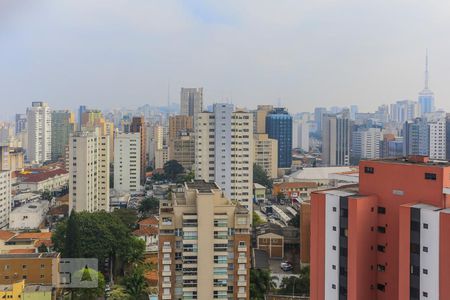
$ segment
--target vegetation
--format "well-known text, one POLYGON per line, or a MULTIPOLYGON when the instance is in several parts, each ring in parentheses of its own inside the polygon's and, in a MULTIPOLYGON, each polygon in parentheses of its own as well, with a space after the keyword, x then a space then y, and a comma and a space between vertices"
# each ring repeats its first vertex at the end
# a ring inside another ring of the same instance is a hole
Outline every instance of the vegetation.
POLYGON ((283 278, 283 279, 280 285, 280 290, 277 292, 280 294, 287 294, 292 295, 292 293, 299 296, 305 295, 309 295, 310 270, 309 267, 303 267, 300 271, 299 277, 293 276, 283 278))
POLYGON ((138 267, 134 268, 132 272, 124 278, 124 285, 127 293, 131 298, 132 299, 146 299, 145 294, 146 289, 147 287, 147 283, 144 276, 144 269, 143 265, 138 267))
POLYGON ((145 197, 140 203, 138 210, 141 213, 145 216, 158 213, 159 205, 159 200, 156 198, 152 196, 150 197, 145 197))
POLYGON ((253 300, 264 300, 266 295, 271 291, 275 289, 275 285, 273 281, 271 276, 270 271, 266 270, 255 269, 251 269, 250 274, 250 298, 253 300))
POLYGON ((53 195, 51 191, 47 190, 46 190, 41 193, 41 197, 44 201, 45 200, 51 201, 53 199, 53 195))
POLYGON ((131 299, 129 295, 125 289, 123 287, 119 286, 112 290, 108 298, 110 300, 127 300, 131 299))
POLYGON ((252 223, 254 227, 258 226, 264 223, 265 223, 261 218, 256 212, 253 212, 252 216, 253 220, 252 223))
POLYGON ((264 186, 268 189, 272 189, 273 185, 273 183, 271 179, 270 179, 265 171, 260 165, 254 164, 253 167, 253 182, 256 183, 260 184, 264 186))
POLYGON ((71 289, 71 299, 76 300, 97 300, 98 298, 103 296, 105 288, 105 279, 102 273, 95 270, 86 268, 79 271, 75 273, 74 278, 78 278, 82 280, 86 280, 90 282, 92 281, 98 283, 96 287, 92 288, 77 288, 71 289))
POLYGON ((121 209, 116 209, 111 213, 116 216, 122 221, 124 225, 133 230, 136 226, 136 223, 138 219, 137 213, 134 209, 124 208, 119 208, 121 209))
POLYGON ((164 173, 167 178, 173 182, 177 179, 178 175, 182 174, 184 172, 184 168, 183 167, 178 161, 174 160, 168 160, 164 165, 163 170, 164 168, 164 173))

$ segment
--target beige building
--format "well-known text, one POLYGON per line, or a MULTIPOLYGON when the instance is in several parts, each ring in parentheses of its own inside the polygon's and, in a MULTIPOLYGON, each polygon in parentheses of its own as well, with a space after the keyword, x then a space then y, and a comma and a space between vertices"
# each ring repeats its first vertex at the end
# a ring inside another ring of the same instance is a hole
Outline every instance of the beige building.
POLYGON ((0 146, 0 171, 3 171, 8 170, 12 172, 22 170, 24 167, 24 150, 21 148, 14 148, 7 146, 0 146))
POLYGON ((216 182, 228 198, 238 202, 252 212, 253 177, 254 146, 253 139, 253 115, 243 110, 234 110, 233 104, 214 104, 214 112, 204 112, 199 114, 196 119, 195 132, 195 175, 197 179, 202 179, 209 182, 216 182))
POLYGON ((192 116, 184 115, 175 115, 177 116, 173 116, 169 117, 169 131, 168 136, 170 141, 174 140, 177 136, 179 132, 193 131, 193 118, 192 116))
POLYGON ((278 141, 275 139, 270 139, 267 134, 254 134, 254 160, 255 164, 261 166, 270 178, 277 178, 278 160, 278 141))
POLYGON ((203 181, 186 182, 183 187, 177 188, 171 195, 170 200, 161 201, 159 224, 160 233, 159 240, 159 299, 249 299, 250 240, 251 216, 248 210, 241 206, 230 201, 216 184, 203 181))
POLYGON ((0 228, 6 227, 4 226, 8 225, 11 208, 11 172, 9 171, 0 171, 0 228))
POLYGON ((155 152, 155 161, 154 166, 155 164, 155 169, 161 169, 163 168, 165 163, 169 160, 169 149, 165 144, 161 149, 157 149, 155 152))
POLYGON ((75 209, 75 211, 88 211, 90 212, 102 210, 109 211, 109 151, 110 147, 109 142, 109 136, 99 135, 97 133, 83 132, 78 132, 71 137, 69 141, 69 209, 75 209))
POLYGON ((192 133, 187 131, 183 132, 184 131, 179 131, 177 136, 171 141, 171 146, 169 146, 169 160, 175 160, 179 162, 183 166, 185 170, 192 170, 195 163, 195 139, 192 133))
POLYGON ((257 110, 254 111, 254 132, 258 134, 261 134, 266 133, 266 117, 269 112, 273 110, 273 106, 271 105, 258 105, 257 110))
POLYGON ((140 163, 141 154, 140 133, 116 133, 114 150, 115 154, 114 161, 114 189, 121 192, 139 191, 140 189, 141 176, 140 163))

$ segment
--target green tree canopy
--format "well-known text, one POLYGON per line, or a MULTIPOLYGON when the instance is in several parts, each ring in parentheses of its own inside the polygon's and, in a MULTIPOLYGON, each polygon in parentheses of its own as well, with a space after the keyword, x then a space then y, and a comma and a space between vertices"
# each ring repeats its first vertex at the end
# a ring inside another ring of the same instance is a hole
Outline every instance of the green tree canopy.
POLYGON ((272 180, 270 179, 265 171, 260 165, 254 164, 253 167, 253 182, 256 183, 260 184, 264 186, 268 189, 271 189, 273 185, 272 180))
POLYGON ((275 285, 272 279, 271 274, 269 270, 251 269, 250 274, 250 299, 255 300, 262 300, 266 299, 265 297, 269 292, 275 288, 275 285))
POLYGON ((76 288, 72 289, 72 299, 77 300, 97 300, 98 298, 103 296, 105 288, 105 279, 102 273, 92 269, 83 269, 78 271, 74 274, 74 278, 81 278, 81 280, 86 280, 85 278, 90 281, 95 281, 98 283, 97 287, 91 288, 76 288))
POLYGON ((159 200, 156 198, 152 196, 150 197, 145 197, 140 203, 138 210, 141 213, 145 215, 154 214, 155 214, 158 212, 159 208, 159 200))
POLYGON ((114 215, 118 217, 128 228, 133 229, 136 227, 137 219, 138 221, 137 211, 133 209, 127 208, 119 208, 121 209, 116 209, 111 213, 114 215))
POLYGON ((67 222, 67 225, 64 244, 65 246, 62 252, 63 257, 68 258, 76 258, 80 257, 81 253, 80 244, 80 231, 77 214, 75 211, 72 211, 67 222))
POLYGON ((182 174, 184 172, 184 168, 183 167, 178 161, 174 160, 170 160, 165 163, 163 168, 165 173, 166 177, 172 181, 174 181, 176 180, 178 175, 182 174))
POLYGON ((145 292, 147 285, 147 283, 144 276, 144 267, 140 266, 138 267, 133 268, 132 272, 124 278, 124 282, 125 288, 127 292, 131 297, 133 299, 145 299, 145 292))
POLYGON ((281 281, 279 293, 282 294, 290 294, 290 296, 294 290, 294 294, 298 296, 309 295, 310 271, 309 267, 303 267, 300 271, 299 276, 292 276, 283 278, 282 283, 281 281))

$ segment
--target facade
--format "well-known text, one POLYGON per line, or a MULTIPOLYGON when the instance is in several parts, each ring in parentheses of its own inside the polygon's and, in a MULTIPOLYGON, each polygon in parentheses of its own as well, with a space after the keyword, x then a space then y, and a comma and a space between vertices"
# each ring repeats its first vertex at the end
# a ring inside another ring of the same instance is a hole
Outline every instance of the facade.
POLYGON ((267 253, 269 258, 274 259, 284 259, 284 240, 283 231, 281 226, 274 224, 270 223, 266 223, 259 226, 255 228, 256 240, 256 249, 262 250, 267 253))
POLYGON ((448 229, 450 225, 450 165, 430 162, 426 156, 412 156, 407 158, 361 161, 360 166, 359 186, 349 186, 331 190, 314 192, 311 199, 311 299, 450 299, 449 277, 450 271, 450 260, 447 254, 450 248, 448 229))
POLYGON ((160 124, 156 124, 151 126, 150 126, 148 132, 149 130, 148 136, 149 136, 148 140, 149 158, 150 163, 154 168, 155 166, 155 160, 156 152, 163 149, 164 134, 163 133, 163 126, 159 125, 160 124))
POLYGON ((27 109, 28 136, 27 149, 27 157, 30 162, 40 163, 51 160, 51 140, 52 136, 51 129, 51 119, 52 117, 50 109, 46 102, 32 102, 32 107, 27 109))
POLYGON ((446 148, 446 159, 450 161, 450 114, 447 114, 446 117, 446 145, 449 145, 446 148))
POLYGON ((402 100, 390 105, 390 117, 391 121, 393 121, 399 124, 403 124, 407 121, 413 120, 419 116, 419 106, 417 102, 409 100, 402 100))
MULTIPOLYGON (((446 159, 446 121, 443 117, 442 119, 440 119, 428 122, 429 130, 429 155, 431 159, 444 160, 446 159)), ((449 146, 450 148, 450 143, 449 146)))
POLYGON ((318 184, 315 182, 283 182, 279 183, 276 183, 273 185, 272 194, 274 197, 281 193, 286 197, 290 199, 295 198, 309 198, 311 192, 318 189, 318 184))
POLYGON ((351 151, 352 161, 357 163, 361 159, 372 159, 379 158, 380 152, 380 142, 382 138, 381 128, 359 128, 352 132, 352 144, 351 151))
POLYGON ((22 132, 27 130, 27 119, 26 115, 22 114, 16 114, 15 119, 15 134, 17 135, 22 132))
POLYGON ((169 119, 169 128, 168 137, 169 141, 173 140, 177 137, 179 132, 188 132, 193 131, 193 117, 188 115, 177 115, 175 116, 170 116, 169 119))
POLYGON ((292 116, 290 116, 286 109, 282 108, 276 108, 268 113, 266 117, 266 132, 269 138, 278 140, 278 168, 291 168, 292 162, 292 116))
POLYGON ((309 137, 310 125, 308 121, 304 120, 294 120, 293 123, 293 148, 299 148, 306 152, 310 151, 309 150, 309 137))
POLYGON ((216 182, 228 198, 237 201, 242 205, 252 211, 253 163, 254 148, 253 137, 253 125, 252 114, 244 111, 238 110, 234 111, 233 104, 214 104, 214 112, 208 112, 200 113, 196 119, 195 132, 195 173, 196 179, 201 179, 210 182, 216 182))
POLYGON ((95 133, 85 132, 78 132, 71 137, 69 141, 69 210, 75 209, 75 211, 86 211, 90 212, 102 210, 109 211, 109 169, 109 137, 104 135, 99 135, 95 133))
POLYGON ((171 142, 171 146, 169 146, 169 155, 168 159, 178 161, 182 165, 185 170, 193 170, 195 162, 195 140, 194 136, 192 132, 184 131, 179 131, 177 135, 173 140, 169 139, 171 142))
POLYGON ((0 171, 4 171, 8 170, 12 172, 19 171, 23 169, 24 167, 24 150, 21 148, 15 148, 7 146, 0 146, 0 171))
POLYGON ((180 101, 180 114, 189 116, 194 117, 199 113, 201 113, 203 109, 203 88, 181 88, 180 101))
POLYGON ((412 121, 406 121, 403 127, 404 141, 404 150, 403 152, 404 156, 413 155, 418 155, 429 156, 429 147, 430 143, 429 128, 428 124, 425 119, 421 118, 417 118, 412 121))
POLYGON ((19 175, 19 190, 24 191, 24 190, 32 192, 54 191, 68 185, 69 175, 67 171, 63 169, 55 169, 51 170, 42 171, 27 173, 19 175))
POLYGON ((167 161, 169 160, 169 150, 168 146, 164 145, 163 146, 162 148, 155 151, 155 161, 154 163, 155 169, 162 169, 167 161))
POLYGON ((146 181, 145 175, 146 169, 148 165, 147 146, 147 139, 146 126, 144 117, 133 117, 132 120, 130 127, 130 132, 133 133, 139 133, 140 145, 140 179, 142 184, 146 181))
POLYGON ((345 166, 350 164, 350 153, 352 121, 346 115, 324 115, 322 122, 322 164, 325 166, 345 166))
POLYGON ((45 200, 39 200, 41 201, 36 201, 25 204, 14 209, 10 212, 9 219, 9 228, 15 230, 38 229, 44 220, 45 216, 49 209, 49 201, 45 200))
POLYGON ((401 137, 396 137, 395 135, 391 134, 385 134, 380 142, 380 158, 391 158, 402 157, 403 155, 403 138, 401 137))
POLYGON ((267 114, 273 110, 275 108, 271 105, 258 105, 256 110, 252 113, 254 113, 254 133, 257 134, 263 134, 267 133, 266 130, 266 118, 267 114))
POLYGON ((8 284, 1 284, 0 287, 0 299, 14 299, 12 300, 18 299, 22 299, 23 294, 24 294, 25 285, 25 281, 23 280, 19 280, 21 281, 15 281, 17 282, 12 281, 8 284))
POLYGON ((115 142, 114 151, 115 155, 114 160, 114 189, 120 192, 131 192, 140 190, 141 176, 141 154, 141 150, 140 133, 117 133, 115 137, 115 142))
POLYGON ((278 141, 275 139, 270 139, 267 134, 254 134, 254 163, 262 167, 266 173, 270 178, 277 178, 278 162, 278 141))
POLYGON ((327 109, 324 107, 316 107, 314 110, 314 120, 316 124, 317 131, 318 133, 322 133, 322 124, 324 115, 327 113, 327 109))
POLYGON ((310 248, 311 234, 310 236, 311 231, 310 226, 311 228, 311 203, 308 199, 307 201, 303 201, 300 205, 299 213, 300 215, 300 262, 301 266, 308 265, 310 264, 310 248))
POLYGON ((86 113, 87 107, 84 105, 80 105, 78 109, 78 117, 77 115, 78 120, 77 121, 78 125, 77 130, 81 130, 82 124, 82 117, 84 113, 85 111, 86 113))
POLYGON ((9 217, 11 209, 11 172, 9 171, 0 171, 0 228, 4 228, 9 222, 9 217))
POLYGON ((63 158, 65 155, 66 146, 68 145, 69 138, 71 134, 75 131, 76 124, 75 123, 75 117, 73 113, 69 111, 65 110, 65 111, 52 111, 51 128, 51 136, 52 134, 51 143, 51 157, 53 161, 63 158))
POLYGON ((187 297, 194 299, 249 299, 250 243, 251 215, 248 210, 237 204, 232 203, 215 183, 208 183, 204 181, 185 182, 183 187, 176 190, 172 195, 171 200, 161 201, 159 225, 160 232, 159 239, 159 299, 179 299, 187 297))

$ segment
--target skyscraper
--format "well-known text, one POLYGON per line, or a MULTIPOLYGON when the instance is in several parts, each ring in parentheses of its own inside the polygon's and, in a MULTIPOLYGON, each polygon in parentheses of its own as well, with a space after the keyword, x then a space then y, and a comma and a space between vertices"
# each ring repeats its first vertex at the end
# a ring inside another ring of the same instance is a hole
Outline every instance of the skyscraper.
POLYGON ((47 103, 41 102, 32 102, 32 107, 27 109, 28 136, 27 151, 27 157, 29 162, 42 163, 51 160, 51 111, 47 103))
POLYGON ((419 155, 428 156, 429 154, 430 137, 429 134, 429 126, 424 118, 417 118, 412 121, 406 121, 403 128, 404 142, 404 156, 415 155, 419 155))
MULTIPOLYGON (((0 229, 4 227, 8 224, 9 220, 9 216, 11 209, 11 174, 10 170, 0 170, 0 229)), ((1 148, 0 146, 0 150, 2 150, 1 148)), ((4 147, 7 148, 9 147, 4 147)))
POLYGON ((434 100, 434 94, 429 88, 429 72, 428 57, 428 53, 426 54, 425 73, 425 85, 423 90, 419 93, 419 97, 418 97, 420 116, 425 116, 423 115, 427 113, 434 112, 435 111, 434 100))
POLYGON ((132 120, 130 127, 130 132, 133 133, 139 133, 140 139, 140 175, 141 183, 143 184, 146 180, 145 176, 146 172, 146 169, 148 165, 147 143, 147 139, 146 126, 144 117, 140 116, 142 117, 133 117, 132 120))
POLYGON ((450 161, 450 114, 447 114, 446 117, 446 152, 446 159, 450 161))
POLYGON ((79 105, 78 114, 78 121, 77 119, 78 126, 78 130, 81 130, 82 124, 82 117, 84 113, 85 111, 86 113, 87 107, 85 105, 81 105, 80 107, 79 105))
POLYGON ((350 164, 350 153, 352 122, 346 114, 338 115, 332 115, 330 114, 323 117, 322 130, 322 164, 326 166, 344 166, 350 164))
POLYGON ((52 111, 51 130, 52 137, 51 142, 51 157, 53 161, 55 161, 65 156, 66 147, 68 144, 70 134, 74 132, 76 127, 75 122, 74 114, 67 110, 61 111, 52 111))
POLYGON ((359 160, 364 159, 370 159, 379 158, 380 152, 380 142, 382 138, 381 129, 379 128, 358 128, 352 132, 352 138, 351 143, 352 145, 351 150, 352 164, 359 163, 359 160))
MULTIPOLYGON (((446 122, 445 118, 439 118, 439 119, 428 121, 429 131, 429 156, 431 159, 442 160, 446 160, 446 122)), ((450 147, 450 143, 448 146, 450 147)))
POLYGON ((419 106, 417 102, 409 100, 402 100, 390 105, 391 121, 397 122, 398 124, 402 124, 407 121, 413 120, 415 118, 419 116, 419 106))
POLYGON ((171 200, 162 200, 160 208, 159 227, 159 295, 159 299, 229 299, 246 300, 250 299, 249 291, 250 273, 251 213, 246 209, 231 201, 214 182, 195 181, 184 183, 183 188, 177 188, 177 193, 171 193, 171 200))
POLYGON ((278 168, 291 168, 292 164, 292 130, 293 122, 292 117, 285 108, 276 108, 268 113, 266 117, 266 132, 269 138, 278 140, 278 168))
POLYGON ((141 175, 141 164, 140 160, 141 158, 140 151, 141 153, 140 132, 135 133, 116 133, 114 141, 114 151, 115 155, 114 160, 114 188, 118 191, 127 192, 140 191, 141 175))
POLYGON ((278 174, 278 141, 275 139, 270 139, 267 134, 254 134, 254 163, 262 168, 266 173, 269 178, 277 178, 278 174))
POLYGON ((266 133, 266 117, 269 112, 273 110, 273 106, 271 105, 258 105, 256 110, 252 113, 254 113, 253 121, 254 119, 254 133, 257 134, 262 134, 266 133))
POLYGON ((109 137, 95 132, 76 132, 69 140, 69 210, 92 212, 102 210, 109 211, 109 180, 110 176, 109 149, 109 137))
POLYGON ((15 134, 17 135, 23 131, 25 131, 27 127, 27 119, 26 115, 22 114, 16 114, 15 119, 15 134))
POLYGON ((253 177, 253 148, 254 144, 253 139, 253 114, 242 110, 234 110, 233 104, 215 104, 212 112, 206 112, 200 113, 196 119, 195 132, 195 175, 197 179, 201 179, 210 182, 216 182, 228 198, 237 201, 252 212, 253 177))
POLYGON ((317 132, 321 134, 322 132, 322 124, 323 116, 326 114, 327 110, 325 107, 316 107, 314 110, 314 120, 316 124, 317 132))
POLYGON ((186 115, 194 117, 203 110, 203 88, 181 88, 180 103, 180 115, 186 115))

